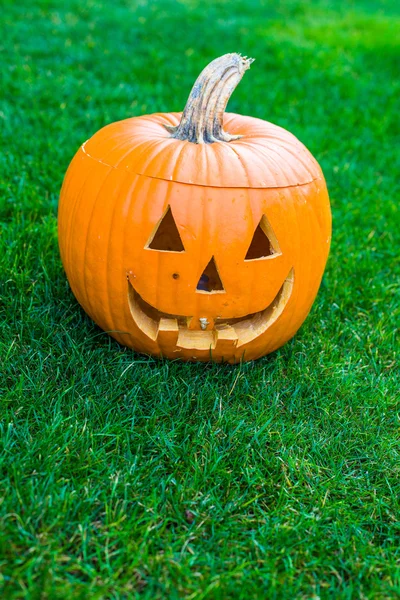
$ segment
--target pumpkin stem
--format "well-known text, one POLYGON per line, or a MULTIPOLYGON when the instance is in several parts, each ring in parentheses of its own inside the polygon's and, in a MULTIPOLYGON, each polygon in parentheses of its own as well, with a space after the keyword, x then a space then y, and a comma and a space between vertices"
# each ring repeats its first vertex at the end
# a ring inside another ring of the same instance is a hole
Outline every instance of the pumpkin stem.
POLYGON ((211 143, 219 141, 229 142, 242 137, 241 135, 231 135, 223 130, 223 119, 225 109, 231 95, 254 59, 245 57, 235 53, 228 53, 214 60, 201 72, 192 89, 183 112, 181 120, 178 126, 165 125, 166 129, 171 133, 173 138, 189 141, 195 143, 211 143))

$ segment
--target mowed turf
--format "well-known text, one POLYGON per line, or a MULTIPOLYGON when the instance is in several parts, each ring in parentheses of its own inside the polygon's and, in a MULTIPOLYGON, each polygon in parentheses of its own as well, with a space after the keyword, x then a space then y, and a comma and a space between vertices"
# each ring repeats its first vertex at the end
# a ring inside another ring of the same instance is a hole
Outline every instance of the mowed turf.
POLYGON ((182 1, 153 2, 82 0, 3 1, 2 5, 0 118, 2 142, 0 163, 1 379, 0 597, 6 599, 199 599, 300 598, 390 599, 400 597, 400 531, 399 380, 396 329, 399 319, 399 110, 400 18, 397 1, 324 2, 182 1), (86 317, 71 293, 59 259, 56 228, 58 194, 67 165, 80 144, 106 123, 142 113, 182 109, 193 81, 205 64, 217 56, 234 50, 257 58, 230 101, 229 110, 264 118, 289 129, 305 143, 321 163, 329 186, 333 215, 333 242, 324 280, 310 316, 292 341, 268 358, 239 366, 191 364, 156 360, 120 347, 86 317))

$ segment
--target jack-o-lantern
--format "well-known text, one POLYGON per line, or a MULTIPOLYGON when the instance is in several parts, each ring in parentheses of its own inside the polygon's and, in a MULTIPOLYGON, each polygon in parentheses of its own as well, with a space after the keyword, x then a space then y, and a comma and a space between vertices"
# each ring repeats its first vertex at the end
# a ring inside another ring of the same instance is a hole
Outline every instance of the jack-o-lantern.
POLYGON ((318 290, 329 251, 331 219, 327 189, 320 167, 305 147, 286 130, 259 119, 224 112, 228 99, 252 61, 237 54, 227 54, 211 62, 198 77, 183 113, 164 113, 132 118, 111 124, 100 130, 79 149, 68 170, 62 188, 59 209, 59 241, 62 260, 72 289, 79 302, 96 323, 121 343, 144 353, 188 360, 210 360, 234 362, 258 358, 278 348, 294 335, 308 314, 318 290))

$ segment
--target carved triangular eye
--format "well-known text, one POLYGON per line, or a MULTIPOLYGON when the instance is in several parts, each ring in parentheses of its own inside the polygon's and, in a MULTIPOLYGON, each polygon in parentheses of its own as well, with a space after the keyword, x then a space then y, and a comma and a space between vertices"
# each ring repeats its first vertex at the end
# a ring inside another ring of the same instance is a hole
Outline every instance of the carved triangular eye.
POLYGON ((149 240, 147 247, 154 250, 174 252, 182 252, 185 250, 181 239, 179 233, 178 229, 174 220, 170 206, 168 208, 161 220, 157 225, 149 240))
POLYGON ((246 255, 245 260, 253 260, 263 258, 281 253, 277 239, 265 215, 263 215, 255 231, 246 255))
POLYGON ((224 291, 223 285, 217 269, 214 257, 212 257, 210 261, 204 270, 201 276, 197 285, 197 290, 200 291, 210 292, 217 291, 224 291))

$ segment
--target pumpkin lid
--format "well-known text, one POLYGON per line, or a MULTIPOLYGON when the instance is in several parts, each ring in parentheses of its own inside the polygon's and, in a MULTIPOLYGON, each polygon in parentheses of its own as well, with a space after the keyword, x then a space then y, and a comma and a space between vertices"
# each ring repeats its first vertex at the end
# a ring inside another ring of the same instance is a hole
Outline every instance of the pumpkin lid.
POLYGON ((164 126, 179 124, 181 113, 161 113, 136 117, 110 124, 99 131, 82 146, 83 151, 96 160, 112 167, 133 172, 139 175, 187 184, 217 187, 274 188, 303 185, 323 176, 317 162, 303 144, 293 135, 284 129, 261 119, 233 114, 224 114, 224 128, 231 133, 243 136, 230 142, 198 143, 172 138, 164 126))

